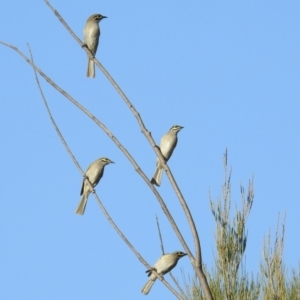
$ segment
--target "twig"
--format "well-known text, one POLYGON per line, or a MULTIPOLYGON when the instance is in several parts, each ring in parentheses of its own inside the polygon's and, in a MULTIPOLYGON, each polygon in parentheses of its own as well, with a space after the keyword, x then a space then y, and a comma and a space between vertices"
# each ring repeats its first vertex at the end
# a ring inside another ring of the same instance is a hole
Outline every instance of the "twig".
MULTIPOLYGON (((203 287, 205 295, 208 300, 213 299, 207 280, 202 268, 202 258, 200 240, 195 224, 190 211, 186 202, 175 180, 169 167, 166 163, 159 149, 155 143, 150 132, 146 128, 140 116, 140 115, 132 104, 121 89, 107 71, 98 60, 94 58, 95 63, 108 79, 120 95, 131 111, 136 118, 141 130, 152 147, 154 151, 159 158, 162 165, 165 171, 176 194, 183 209, 189 224, 192 234, 194 242, 196 254, 196 260, 190 251, 185 243, 183 244, 177 232, 175 231, 182 245, 189 257, 193 265, 203 287)), ((58 12, 54 7, 50 5, 49 1, 44 0, 47 6, 53 11, 60 21, 66 28, 75 39, 81 46, 83 45, 79 38, 75 34, 67 24, 58 12)), ((87 53, 91 58, 91 54, 87 47, 83 47, 87 53)))
POLYGON ((106 126, 101 122, 83 106, 73 98, 69 94, 63 90, 44 73, 28 58, 16 47, 0 41, 0 43, 16 51, 19 55, 25 59, 27 63, 31 65, 46 81, 57 90, 70 101, 81 110, 95 122, 112 140, 128 159, 131 163, 136 171, 144 180, 150 188, 158 200, 162 208, 175 232, 184 248, 188 254, 192 255, 184 239, 166 205, 162 198, 158 192, 153 186, 146 175, 141 169, 134 159, 127 150, 118 140, 106 126))
MULTIPOLYGON (((162 255, 164 255, 165 254, 164 249, 163 241, 161 232, 159 223, 157 215, 156 216, 156 220, 159 236, 161 249, 162 251, 162 255)), ((178 282, 173 275, 171 271, 167 274, 169 274, 176 286, 181 293, 183 296, 184 294, 184 293, 179 284, 178 283, 178 282)))
MULTIPOLYGON (((198 234, 192 217, 188 207, 171 172, 170 168, 168 166, 165 162, 165 160, 150 133, 146 128, 139 114, 133 105, 121 89, 108 72, 98 60, 94 58, 95 63, 111 83, 129 108, 137 120, 142 131, 145 136, 154 150, 163 165, 168 177, 183 208, 186 215, 191 228, 196 248, 196 256, 202 265, 202 261, 200 247, 200 242, 196 240, 198 240, 198 234)), ((67 24, 62 17, 55 8, 50 5, 49 1, 45 0, 44 1, 50 8, 69 32, 81 46, 84 45, 67 24)), ((83 47, 83 48, 87 53, 90 57, 92 55, 87 47, 83 47)), ((193 261, 194 258, 190 252, 185 249, 188 254, 193 261)))
MULTIPOLYGON (((35 76, 36 81, 41 95, 45 106, 49 117, 53 126, 54 126, 55 130, 59 137, 67 152, 73 161, 75 165, 83 177, 85 174, 75 157, 68 146, 53 117, 42 89, 40 83, 35 69, 33 68, 35 76)), ((32 62, 34 63, 33 56, 30 46, 27 44, 30 54, 32 62)), ((92 186, 89 181, 90 187, 93 189, 91 190, 94 190, 92 186)), ((88 181, 88 178, 86 178, 88 181)))
MULTIPOLYGON (((107 219, 119 235, 127 245, 134 253, 140 261, 146 267, 154 273, 169 289, 178 299, 182 299, 180 296, 172 287, 167 281, 165 281, 163 277, 158 275, 152 268, 143 258, 129 241, 118 227, 109 214, 105 208, 97 194, 89 180, 86 178, 90 187, 93 191, 93 193, 103 213, 107 219)), ((78 163, 75 157, 68 146, 55 121, 50 110, 46 99, 43 92, 38 78, 36 69, 33 67, 34 72, 36 81, 44 103, 51 121, 60 139, 74 163, 83 176, 85 175, 82 169, 78 163)), ((31 57, 32 64, 34 62, 32 52, 29 44, 27 44, 31 57)))
POLYGON ((156 216, 156 220, 159 236, 160 242, 161 252, 162 250, 162 255, 163 255, 165 254, 164 249, 162 237, 160 229, 160 227, 157 215, 156 216))

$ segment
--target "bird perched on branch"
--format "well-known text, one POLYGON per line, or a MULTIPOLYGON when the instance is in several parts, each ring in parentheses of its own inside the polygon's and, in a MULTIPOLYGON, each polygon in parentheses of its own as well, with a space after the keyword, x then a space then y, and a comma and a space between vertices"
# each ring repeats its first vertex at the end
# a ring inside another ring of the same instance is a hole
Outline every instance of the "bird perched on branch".
MULTIPOLYGON (((177 144, 177 134, 183 127, 178 125, 174 125, 169 131, 168 133, 164 135, 161 139, 160 146, 160 150, 166 162, 168 161, 172 154, 177 144)), ((160 158, 157 158, 156 169, 155 173, 152 179, 151 178, 151 183, 160 186, 162 177, 163 167, 159 159, 160 158)))
MULTIPOLYGON (((91 52, 93 56, 94 57, 96 53, 99 41, 100 33, 99 22, 103 19, 108 17, 104 16, 100 15, 102 14, 95 14, 91 16, 90 16, 87 21, 83 31, 84 35, 84 45, 82 46, 86 46, 91 52)), ((88 60, 87 77, 95 78, 95 68, 94 61, 88 57, 88 60)))
POLYGON ((152 269, 152 270, 147 270, 146 272, 150 278, 146 283, 142 289, 141 292, 146 295, 148 294, 154 283, 157 278, 157 277, 152 271, 154 269, 158 275, 162 276, 172 270, 177 264, 178 260, 184 256, 188 255, 187 254, 180 251, 175 251, 175 252, 168 254, 163 255, 154 265, 152 269))
POLYGON ((114 162, 107 158, 100 158, 90 164, 85 174, 85 177, 83 181, 80 195, 82 195, 82 197, 78 206, 76 210, 76 214, 78 214, 83 215, 84 213, 87 201, 89 194, 94 191, 93 190, 90 186, 87 180, 87 178, 90 182, 93 188, 98 184, 103 175, 104 171, 104 167, 109 164, 114 162))

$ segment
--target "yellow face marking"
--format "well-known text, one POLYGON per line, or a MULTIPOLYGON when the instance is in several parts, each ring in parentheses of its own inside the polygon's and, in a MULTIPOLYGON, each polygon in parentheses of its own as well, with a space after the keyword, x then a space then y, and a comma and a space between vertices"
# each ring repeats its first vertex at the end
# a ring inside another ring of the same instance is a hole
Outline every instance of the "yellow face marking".
POLYGON ((105 163, 112 163, 112 161, 110 159, 106 158, 102 158, 101 161, 105 163))
POLYGON ((177 131, 181 130, 182 127, 177 125, 175 125, 170 129, 173 131, 177 131))
POLYGON ((178 252, 177 254, 176 252, 177 257, 182 257, 186 255, 186 254, 182 252, 178 252))

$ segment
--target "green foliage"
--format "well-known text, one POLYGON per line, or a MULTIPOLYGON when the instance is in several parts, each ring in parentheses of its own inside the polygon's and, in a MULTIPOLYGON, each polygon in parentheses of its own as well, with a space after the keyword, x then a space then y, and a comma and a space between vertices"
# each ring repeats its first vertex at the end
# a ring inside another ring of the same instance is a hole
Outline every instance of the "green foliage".
POLYGON ((300 300, 300 276, 299 272, 300 268, 298 266, 298 274, 295 269, 292 272, 292 277, 290 278, 287 271, 283 261, 284 240, 285 226, 285 217, 280 230, 279 225, 280 220, 278 216, 277 228, 275 236, 275 241, 272 249, 271 234, 269 233, 267 238, 265 238, 263 246, 263 259, 260 266, 261 272, 263 296, 262 300, 263 299, 286 300, 300 300))
MULTIPOLYGON (((246 222, 251 210, 254 198, 254 191, 253 178, 249 181, 247 193, 241 185, 241 206, 240 210, 236 205, 233 215, 231 209, 231 171, 228 172, 227 161, 227 150, 224 155, 224 182, 222 186, 222 197, 214 201, 210 198, 211 209, 216 225, 216 231, 215 236, 216 246, 215 263, 212 269, 208 270, 204 265, 204 270, 210 287, 215 300, 300 300, 300 263, 297 270, 292 270, 292 276, 290 276, 284 263, 283 258, 285 223, 285 217, 280 229, 278 219, 273 248, 272 247, 270 232, 263 242, 263 257, 260 263, 260 273, 255 276, 246 272, 244 256, 247 244, 247 239, 246 222)), ((188 300, 205 300, 204 296, 196 276, 187 281, 183 273, 186 290, 182 298, 188 300)))

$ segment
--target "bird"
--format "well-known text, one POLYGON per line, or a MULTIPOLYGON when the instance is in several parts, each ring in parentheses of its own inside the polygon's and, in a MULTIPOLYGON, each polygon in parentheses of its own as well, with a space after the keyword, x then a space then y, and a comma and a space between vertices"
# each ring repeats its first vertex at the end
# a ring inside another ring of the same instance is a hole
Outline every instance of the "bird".
MULTIPOLYGON (((100 33, 99 23, 102 19, 107 18, 107 17, 100 14, 92 14, 88 19, 85 26, 83 31, 84 37, 84 42, 83 46, 86 46, 91 52, 93 56, 94 57, 96 53, 99 41, 100 33)), ((95 78, 95 65, 93 60, 88 56, 88 60, 87 77, 95 78)))
POLYGON ((90 186, 86 178, 89 180, 93 188, 98 184, 103 175, 104 171, 104 167, 109 164, 114 162, 107 158, 103 157, 98 159, 89 165, 89 166, 85 174, 85 177, 83 181, 80 195, 82 196, 82 197, 77 208, 75 212, 76 214, 83 215, 84 213, 89 194, 94 191, 93 190, 90 186))
MULTIPOLYGON (((172 126, 168 133, 165 134, 161 139, 160 146, 160 150, 166 162, 168 161, 172 154, 177 144, 177 134, 180 130, 184 128, 184 127, 177 125, 173 125, 175 126, 172 126)), ((159 158, 157 158, 155 175, 154 173, 152 180, 151 178, 151 183, 155 185, 160 186, 162 177, 163 167, 162 163, 160 162, 159 158)))
POLYGON ((187 254, 180 251, 175 251, 175 252, 168 254, 163 255, 160 259, 156 262, 151 270, 147 270, 146 273, 148 273, 148 278, 150 275, 150 278, 143 287, 141 291, 143 294, 147 295, 152 287, 157 277, 152 271, 154 269, 158 275, 162 276, 163 275, 169 272, 176 266, 179 259, 187 255, 187 254))

